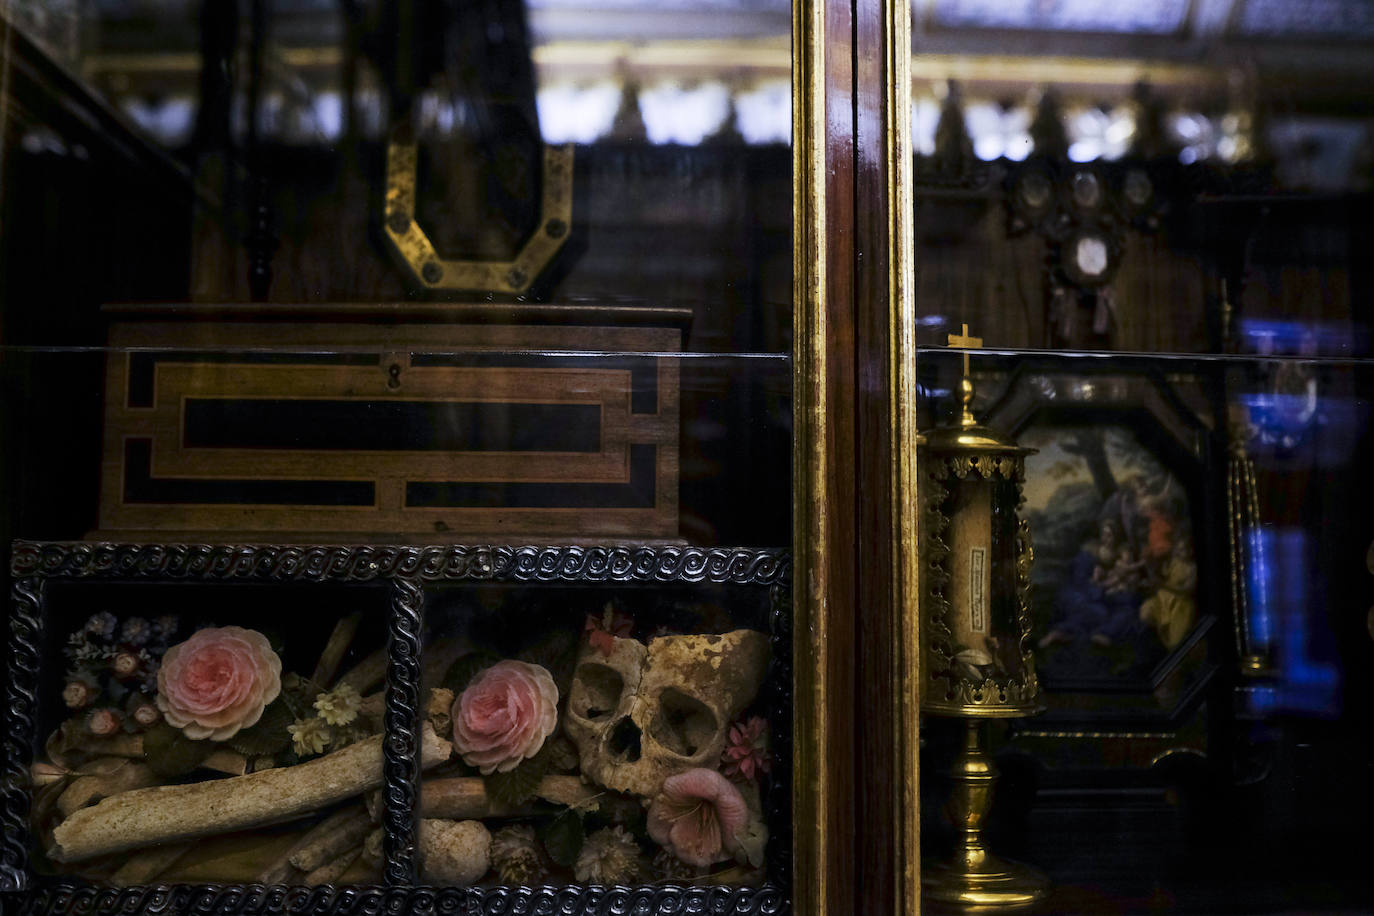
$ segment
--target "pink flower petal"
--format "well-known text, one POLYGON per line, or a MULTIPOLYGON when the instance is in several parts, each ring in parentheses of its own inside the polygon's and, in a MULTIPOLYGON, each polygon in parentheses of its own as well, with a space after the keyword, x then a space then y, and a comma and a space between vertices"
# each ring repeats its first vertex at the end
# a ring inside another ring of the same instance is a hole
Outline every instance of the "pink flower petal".
POLYGON ((726 845, 745 827, 748 817, 747 805, 739 791, 727 778, 712 770, 697 768, 666 778, 660 793, 652 802, 648 813, 647 828, 650 836, 686 863, 702 868, 724 857, 726 845))
POLYGON ((202 629, 183 642, 167 649, 158 673, 157 705, 170 725, 182 729, 189 738, 223 740, 259 720, 265 706, 280 695, 280 660, 262 633, 237 627, 202 629))
POLYGON ((508 771, 536 753, 556 727, 558 692, 550 674, 544 668, 515 660, 504 660, 479 673, 453 704, 454 748, 469 765, 478 767, 483 774, 508 771))

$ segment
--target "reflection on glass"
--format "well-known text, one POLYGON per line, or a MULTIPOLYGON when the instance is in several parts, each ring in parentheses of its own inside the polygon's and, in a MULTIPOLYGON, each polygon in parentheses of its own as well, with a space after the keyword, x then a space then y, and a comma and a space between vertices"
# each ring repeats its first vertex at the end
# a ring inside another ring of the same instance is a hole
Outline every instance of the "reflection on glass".
POLYGON ((1088 0, 1071 0, 1049 4, 1028 0, 935 0, 933 11, 936 21, 943 26, 961 28, 989 28, 1166 34, 1177 31, 1183 24, 1189 8, 1188 0, 1139 0, 1129 3, 1105 5, 1088 0))
POLYGON ((1313 598, 1326 592, 1315 578, 1309 558, 1312 550, 1311 538, 1301 529, 1279 528, 1259 532, 1260 548, 1267 561, 1254 569, 1253 593, 1263 596, 1253 609, 1252 626, 1264 645, 1272 645, 1274 668, 1270 685, 1254 695, 1253 712, 1260 714, 1303 714, 1335 719, 1341 715, 1343 702, 1340 670, 1333 664, 1329 633, 1321 622, 1323 606, 1313 598))

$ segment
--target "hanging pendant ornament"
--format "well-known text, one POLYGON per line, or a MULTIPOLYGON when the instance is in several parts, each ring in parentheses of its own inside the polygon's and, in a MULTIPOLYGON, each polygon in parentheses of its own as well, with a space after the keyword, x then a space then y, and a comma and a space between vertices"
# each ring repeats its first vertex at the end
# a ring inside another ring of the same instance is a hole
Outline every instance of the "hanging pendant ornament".
POLYGON ((415 291, 424 294, 479 293, 527 296, 566 244, 572 232, 573 146, 546 146, 540 137, 527 13, 521 0, 492 0, 478 4, 438 4, 401 0, 384 6, 378 35, 396 35, 378 61, 379 68, 392 74, 384 208, 381 221, 383 240, 415 291), (421 171, 421 145, 426 147, 428 167, 421 171), (444 111, 462 111, 463 116, 442 117, 444 111), (438 186, 426 195, 424 185, 438 186))
POLYGON ((1109 334, 1116 317, 1116 307, 1114 294, 1110 286, 1104 286, 1096 292, 1096 305, 1094 310, 1093 333, 1098 336, 1105 336, 1109 334))
POLYGON ((527 292, 568 239, 572 216, 573 145, 545 146, 543 152, 543 180, 538 228, 527 238, 513 258, 506 260, 447 259, 440 255, 415 217, 418 147, 410 132, 399 128, 393 131, 387 153, 387 180, 384 231, 390 247, 415 284, 426 291, 465 291, 520 294, 527 292))
MULTIPOLYGON (((1048 882, 1044 875, 1029 867, 995 857, 983 843, 983 831, 999 770, 985 748, 984 720, 1026 716, 1041 710, 1032 653, 1029 590, 1033 554, 1029 525, 1016 514, 1022 500, 1025 457, 1032 452, 977 424, 972 412, 973 389, 968 352, 964 353, 960 390, 961 408, 955 424, 926 432, 922 463, 924 584, 922 588, 922 639, 921 706, 924 713, 966 719, 963 747, 952 768, 954 790, 949 809, 960 837, 953 861, 921 869, 924 897, 974 910, 1027 906, 1044 899, 1048 882)), ((983 343, 963 326, 962 333, 948 337, 952 348, 978 348, 983 343)))

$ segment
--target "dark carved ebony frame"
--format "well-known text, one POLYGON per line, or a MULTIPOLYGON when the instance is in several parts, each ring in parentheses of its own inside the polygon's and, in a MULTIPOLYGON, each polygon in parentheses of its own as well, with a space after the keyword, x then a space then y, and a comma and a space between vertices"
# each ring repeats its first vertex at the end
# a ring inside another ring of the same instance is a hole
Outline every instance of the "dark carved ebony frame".
MULTIPOLYGON (((1120 356, 1108 361, 1077 361, 1047 356, 1006 359, 980 386, 991 395, 979 414, 992 428, 1017 437, 1036 420, 1071 423, 1109 420, 1129 426, 1156 458, 1176 473, 1189 492, 1199 569, 1227 569, 1230 561, 1223 546, 1225 482, 1219 422, 1225 415, 1217 398, 1219 389, 1214 372, 1191 364, 1174 372, 1162 371, 1157 360, 1120 356), (1066 392, 1042 379, 1070 379, 1090 387, 1080 392, 1066 392)), ((1155 763, 1179 754, 1206 756, 1181 737, 1184 724, 1205 703, 1214 722, 1227 714, 1222 703, 1227 660, 1217 629, 1233 617, 1227 597, 1228 575, 1199 577, 1197 627, 1144 678, 1153 687, 1199 644, 1207 654, 1186 690, 1170 708, 1128 712, 1115 708, 1114 698, 1126 694, 1099 682, 1050 683, 1049 690, 1103 701, 1086 711, 1052 713, 1048 718, 1022 720, 1012 726, 1012 734, 1066 748, 1082 741, 1129 740, 1156 748, 1155 763)), ((1133 681, 1129 689, 1142 696, 1145 686, 1133 681)))
POLYGON ((0 910, 25 914, 369 914, 742 914, 771 914, 787 911, 791 858, 789 766, 781 766, 766 803, 771 823, 783 825, 768 847, 771 881, 758 888, 660 885, 637 887, 574 886, 437 888, 416 885, 415 839, 419 770, 416 752, 420 720, 420 658, 426 583, 493 582, 608 585, 713 584, 768 587, 773 660, 768 683, 780 686, 765 698, 776 727, 776 758, 791 762, 791 560, 785 550, 628 546, 347 546, 156 544, 15 541, 11 558, 10 672, 4 734, 5 758, 0 800, 0 910), (152 885, 117 889, 40 879, 29 870, 29 776, 35 732, 46 582, 52 579, 290 583, 391 583, 383 754, 385 799, 383 886, 152 885))

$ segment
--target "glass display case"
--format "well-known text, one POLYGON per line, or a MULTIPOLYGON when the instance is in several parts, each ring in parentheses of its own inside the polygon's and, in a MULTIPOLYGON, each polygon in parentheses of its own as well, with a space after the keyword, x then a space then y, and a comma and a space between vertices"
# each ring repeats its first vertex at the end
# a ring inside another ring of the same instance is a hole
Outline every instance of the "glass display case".
POLYGON ((1371 280, 1362 255, 1369 237, 1370 125, 1360 83, 1369 66, 1356 3, 1313 7, 1270 3, 1058 5, 927 3, 913 31, 916 371, 923 460, 922 632, 921 831, 926 910, 938 913, 1035 905, 1040 913, 1346 913, 1366 907, 1355 853, 1372 802, 1360 772, 1369 764, 1371 639, 1367 486, 1371 280), (1004 473, 1019 487, 979 512, 970 491, 997 488, 1004 473), (1031 546, 998 567, 1015 537, 1011 519, 1023 523, 1031 546), (950 458, 951 434, 960 435, 965 463, 950 458))
POLYGON ((1115 6, 950 0, 223 0, 12 2, 0 5, 0 532, 8 591, 0 828, 0 909, 22 913, 892 913, 1357 913, 1369 794, 1374 535, 1367 527, 1371 327, 1370 17, 1360 2, 1142 1, 1115 6))
POLYGON ((4 10, 3 307, 3 533, 9 589, 0 891, 5 911, 424 912, 823 911, 812 889, 836 868, 797 868, 832 858, 805 825, 819 818, 810 762, 824 667, 803 647, 826 631, 793 601, 793 14, 788 4, 497 3, 8 4, 4 10))

